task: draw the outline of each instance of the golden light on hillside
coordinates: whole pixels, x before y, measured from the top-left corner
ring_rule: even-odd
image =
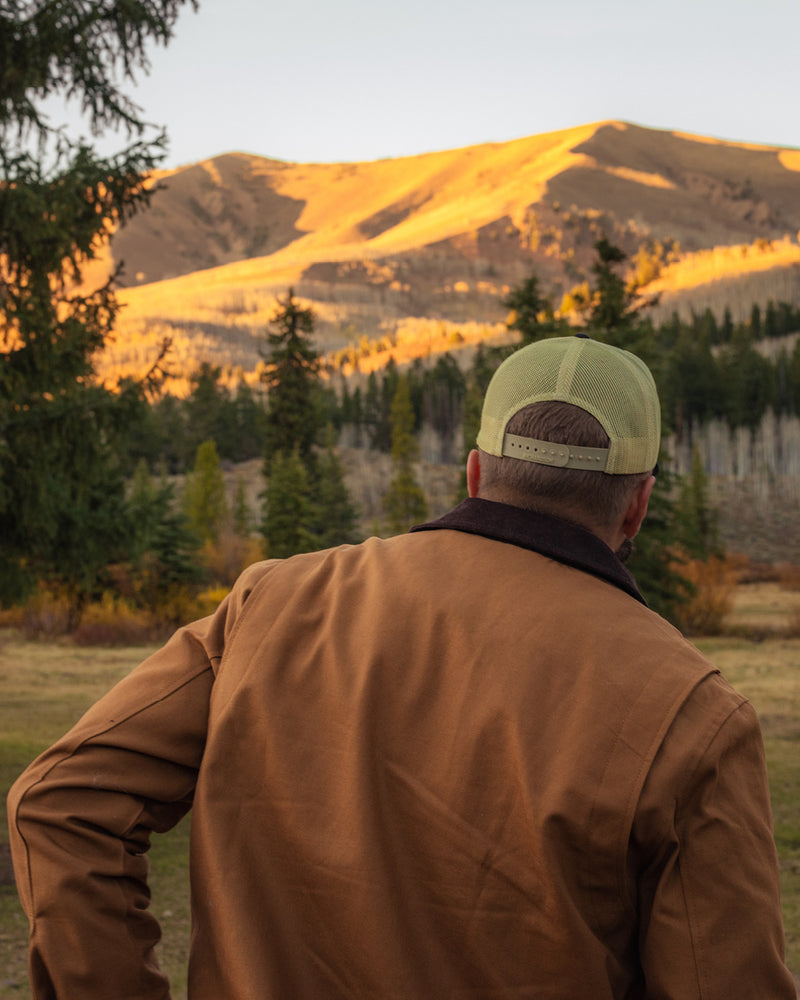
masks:
[[[222,367],[227,377],[252,376],[277,299],[291,286],[299,300],[314,309],[319,350],[326,354],[352,357],[362,372],[391,356],[398,362],[438,351],[471,323],[490,329],[504,320],[503,292],[535,270],[554,305],[592,280],[593,242],[605,234],[632,256],[661,247],[658,278],[646,291],[663,293],[658,310],[724,308],[737,280],[749,302],[796,295],[794,280],[800,253],[794,238],[800,223],[800,151],[712,140],[618,122],[601,122],[558,132],[399,159],[352,163],[286,163],[241,153],[228,154],[162,174],[166,188],[155,192],[150,210],[138,214],[112,241],[113,257],[105,253],[85,271],[98,285],[121,258],[126,264],[115,339],[102,365],[144,370],[165,335],[173,341],[174,367],[190,372],[202,361]],[[416,328],[421,342],[414,347],[400,332]],[[431,332],[439,322],[446,324],[442,338]]]
[[[779,162],[788,170],[800,172],[800,149],[796,150],[782,150],[779,154]]]
[[[676,186],[674,183],[661,175],[622,167],[604,167],[605,172],[614,176],[640,184],[651,187],[662,188],[668,190],[674,190]]]
[[[779,241],[763,241],[752,244],[720,247],[682,256],[680,260],[667,266],[662,272],[659,278],[647,286],[647,292],[672,291],[691,288],[716,281],[750,273],[800,265],[800,246],[787,237]]]

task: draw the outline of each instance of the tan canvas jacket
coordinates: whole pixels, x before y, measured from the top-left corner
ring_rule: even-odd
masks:
[[[170,995],[153,955],[160,929],[148,910],[147,851],[151,832],[169,829],[192,804],[192,937],[189,1000],[528,999],[795,1000],[794,986],[784,965],[777,869],[761,737],[753,709],[679,633],[642,604],[632,579],[603,544],[578,528],[475,499],[426,531],[250,567],[214,616],[184,628],[92,709],[16,783],[9,800],[13,855],[20,897],[32,924],[31,971],[35,1000],[153,1000]]]

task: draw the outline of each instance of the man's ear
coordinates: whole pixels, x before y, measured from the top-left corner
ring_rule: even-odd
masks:
[[[651,476],[642,481],[633,494],[621,528],[626,538],[632,539],[638,534],[647,512],[649,502],[655,482],[655,476]]]
[[[472,498],[479,496],[480,476],[480,457],[477,449],[472,449],[469,454],[466,465],[466,469],[468,496]]]

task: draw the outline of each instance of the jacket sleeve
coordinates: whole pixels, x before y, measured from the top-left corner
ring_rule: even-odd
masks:
[[[710,1000],[795,1000],[797,994],[791,975],[785,965],[777,857],[774,840],[763,743],[756,715],[749,703],[734,694],[717,675],[701,685],[675,723],[652,768],[640,803],[635,838],[641,858],[648,860],[639,875],[640,953],[649,998],[676,997]]]
[[[13,863],[19,896],[30,923],[30,977],[34,1000],[89,1000],[160,1000],[169,996],[169,985],[155,961],[154,948],[160,938],[160,927],[148,910],[150,894],[147,882],[150,833],[169,830],[189,809],[205,743],[209,701],[215,670],[258,570],[251,568],[212,616],[177,631],[170,641],[95,704],[67,735],[37,759],[14,784],[9,795],[9,822]]]

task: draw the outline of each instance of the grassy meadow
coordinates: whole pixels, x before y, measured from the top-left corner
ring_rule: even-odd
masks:
[[[9,862],[5,799],[9,786],[20,771],[41,750],[65,732],[86,707],[148,654],[148,647],[112,648],[80,648],[65,642],[27,641],[15,629],[0,629],[0,810],[0,1000],[25,1000],[29,997],[26,969],[27,923],[17,901]],[[800,637],[796,639],[800,593],[761,583],[740,587],[728,625],[733,635],[698,640],[698,644],[738,689],[751,699],[761,719],[767,753],[777,846],[780,856],[784,917],[789,967],[800,976],[800,672]],[[172,982],[174,1000],[186,997],[186,962],[190,928],[188,886],[188,817],[170,834],[155,838],[151,852],[153,909],[165,932],[159,957]]]

